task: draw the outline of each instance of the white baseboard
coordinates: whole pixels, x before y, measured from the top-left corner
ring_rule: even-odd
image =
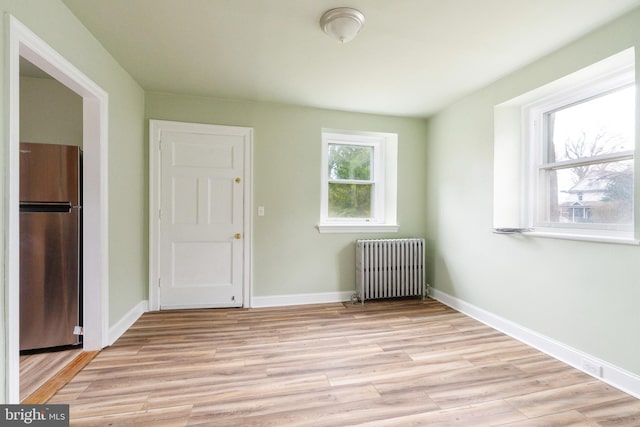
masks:
[[[640,399],[640,376],[625,370],[610,363],[588,354],[501,317],[436,289],[430,288],[431,297],[456,310],[543,352],[565,363],[599,379],[618,389]],[[601,375],[594,375],[583,368],[583,361],[588,361],[591,365],[602,366]]]
[[[344,291],[342,292],[314,293],[310,294],[296,294],[254,297],[252,299],[251,307],[272,307],[298,305],[328,303],[337,302],[350,301],[354,291]],[[135,306],[115,324],[109,328],[108,337],[108,342],[110,346],[130,328],[141,315],[149,310],[149,302],[146,300],[140,302]]]
[[[149,310],[149,304],[147,300],[143,300],[136,305],[115,324],[109,328],[108,337],[108,342],[110,346],[131,327],[141,315]]]
[[[251,308],[284,306],[328,303],[350,301],[355,291],[343,291],[341,292],[313,293],[303,294],[295,294],[268,296],[253,296],[251,303]]]

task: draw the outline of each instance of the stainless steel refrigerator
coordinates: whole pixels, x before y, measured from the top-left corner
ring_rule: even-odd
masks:
[[[78,147],[62,145],[20,143],[20,350],[47,349],[81,343],[81,335],[75,333],[81,325],[81,220],[81,153]]]

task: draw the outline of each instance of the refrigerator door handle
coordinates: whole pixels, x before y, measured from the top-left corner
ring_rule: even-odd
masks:
[[[70,212],[73,207],[70,202],[61,203],[59,202],[20,202],[20,212],[47,212],[62,213],[66,213]]]

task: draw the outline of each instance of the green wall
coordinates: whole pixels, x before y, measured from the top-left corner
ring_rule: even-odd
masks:
[[[31,142],[82,146],[82,140],[83,126],[82,122],[83,114],[82,98],[78,95],[54,79],[25,77],[21,76],[20,81],[20,142]]]
[[[44,40],[109,94],[109,145],[108,149],[109,165],[108,175],[109,201],[109,317],[111,326],[137,304],[147,298],[148,267],[146,193],[146,143],[144,139],[144,91],[96,40],[93,36],[59,0],[0,0],[0,11],[5,15],[0,22],[0,32],[2,39],[0,46],[0,56],[6,61],[6,42],[7,32],[5,16],[11,14]],[[2,99],[6,101],[0,104],[0,133],[3,139],[3,147],[7,146],[7,104],[6,63],[0,70],[0,79],[2,83]],[[4,299],[6,284],[4,265],[0,262],[0,316],[1,346],[5,349],[5,304]],[[0,199],[6,201],[5,192],[6,154],[4,148],[0,153],[1,176]],[[6,206],[0,212],[0,232],[4,241],[8,231],[4,229]],[[4,350],[0,355],[0,384],[4,384],[5,358]],[[5,387],[0,387],[0,401],[5,401]],[[0,258],[4,259],[4,244],[0,248]]]
[[[427,178],[427,233],[430,240],[429,281],[439,290],[634,373],[640,375],[640,247],[621,245],[492,234],[493,170],[493,106],[579,69],[631,46],[640,54],[640,10],[636,10],[611,24],[461,100],[430,118],[426,160]],[[640,179],[636,173],[636,186],[640,187]]]
[[[250,127],[254,128],[254,209],[253,296],[265,296],[350,291],[355,289],[355,239],[370,237],[400,237],[411,236],[424,237],[425,187],[425,156],[426,122],[421,119],[388,117],[282,105],[278,104],[237,101],[159,93],[146,93],[146,118]],[[322,128],[329,128],[398,133],[398,220],[401,230],[396,234],[319,234],[316,228],[320,213],[320,165]],[[258,206],[265,206],[265,216],[259,218],[255,212]]]

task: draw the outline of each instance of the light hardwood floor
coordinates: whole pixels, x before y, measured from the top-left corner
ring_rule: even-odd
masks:
[[[40,353],[20,356],[20,400],[21,402],[35,392],[77,357],[82,352],[82,348],[54,352]]]
[[[65,385],[99,353],[98,351],[84,351],[80,349],[57,352],[60,354],[52,353],[46,353],[29,356],[21,356],[21,373],[20,380],[21,384],[20,399],[22,404],[44,404]],[[42,367],[37,370],[33,367]],[[23,357],[27,360],[22,361]]]
[[[364,306],[339,303],[281,308],[199,310],[146,313],[111,347],[103,351],[51,399],[50,403],[70,403],[72,426],[122,425],[178,426],[191,425],[226,426],[564,426],[640,426],[640,401],[494,330],[433,300],[368,301]]]

